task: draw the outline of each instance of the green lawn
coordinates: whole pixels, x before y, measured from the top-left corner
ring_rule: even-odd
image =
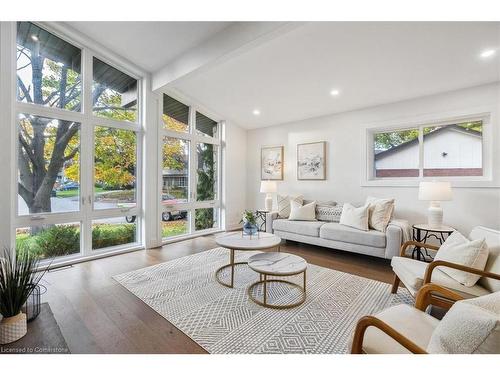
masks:
[[[163,238],[167,238],[180,235],[185,234],[188,232],[188,223],[186,219],[182,219],[184,220],[176,220],[165,222],[164,220],[162,223],[162,236]]]
[[[57,191],[56,192],[56,197],[61,198],[69,198],[78,196],[80,191],[78,190],[80,189],[74,189],[76,190]],[[99,187],[95,187],[95,191],[96,193],[100,193],[105,191],[103,188]]]

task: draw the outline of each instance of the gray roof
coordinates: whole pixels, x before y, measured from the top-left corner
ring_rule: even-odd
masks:
[[[76,72],[81,74],[81,49],[30,22],[17,22],[17,44],[28,49],[33,53],[38,53],[42,56],[51,60],[62,63]],[[107,87],[121,93],[129,91],[135,91],[137,84],[137,80],[115,68],[96,58],[93,59],[93,81],[103,84]]]

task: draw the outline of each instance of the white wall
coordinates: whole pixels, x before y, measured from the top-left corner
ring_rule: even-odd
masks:
[[[260,174],[260,147],[265,146],[285,145],[285,163],[284,180],[278,183],[278,192],[283,193],[303,193],[306,198],[321,199],[331,199],[341,202],[361,202],[369,195],[380,197],[396,197],[396,217],[406,218],[412,223],[425,222],[428,202],[417,201],[418,188],[414,186],[365,186],[360,172],[365,166],[363,130],[369,124],[391,122],[411,123],[418,116],[432,115],[436,118],[445,113],[456,111],[470,111],[475,113],[486,108],[491,112],[491,123],[494,140],[493,149],[493,159],[494,187],[457,187],[453,189],[454,201],[442,203],[445,213],[444,221],[462,231],[467,232],[475,225],[483,225],[500,229],[500,185],[499,181],[500,157],[500,129],[498,116],[500,101],[500,84],[490,84],[484,86],[369,108],[265,128],[248,131],[247,144],[247,207],[252,208],[262,207],[264,203],[264,194],[259,194]],[[327,141],[327,181],[296,181],[296,144],[314,141]]]

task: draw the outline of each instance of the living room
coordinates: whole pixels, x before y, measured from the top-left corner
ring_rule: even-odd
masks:
[[[55,17],[42,7],[40,17],[27,17],[14,8],[8,18],[0,17],[0,60],[1,184],[0,207],[5,222],[0,228],[0,354],[405,354],[500,354],[500,22],[486,13],[452,19],[399,16],[326,20],[320,16],[275,15],[271,6],[266,16],[189,17],[161,20],[117,14],[115,19],[92,21],[90,16],[75,20],[62,13]],[[497,356],[479,356],[488,370]],[[453,356],[432,356],[445,363]],[[268,356],[256,356],[266,366]]]

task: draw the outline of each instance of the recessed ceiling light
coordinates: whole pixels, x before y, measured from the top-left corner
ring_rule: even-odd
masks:
[[[261,114],[259,113],[261,113],[259,109],[254,109],[252,113],[253,113],[253,115],[257,116]]]
[[[39,41],[38,37],[36,35],[32,34],[31,37],[32,40],[36,42]]]
[[[480,55],[481,58],[486,58],[491,57],[496,54],[496,50],[494,49],[486,49],[488,50],[484,50]]]
[[[330,95],[334,96],[338,96],[340,93],[340,91],[336,89],[334,89],[330,91]]]

